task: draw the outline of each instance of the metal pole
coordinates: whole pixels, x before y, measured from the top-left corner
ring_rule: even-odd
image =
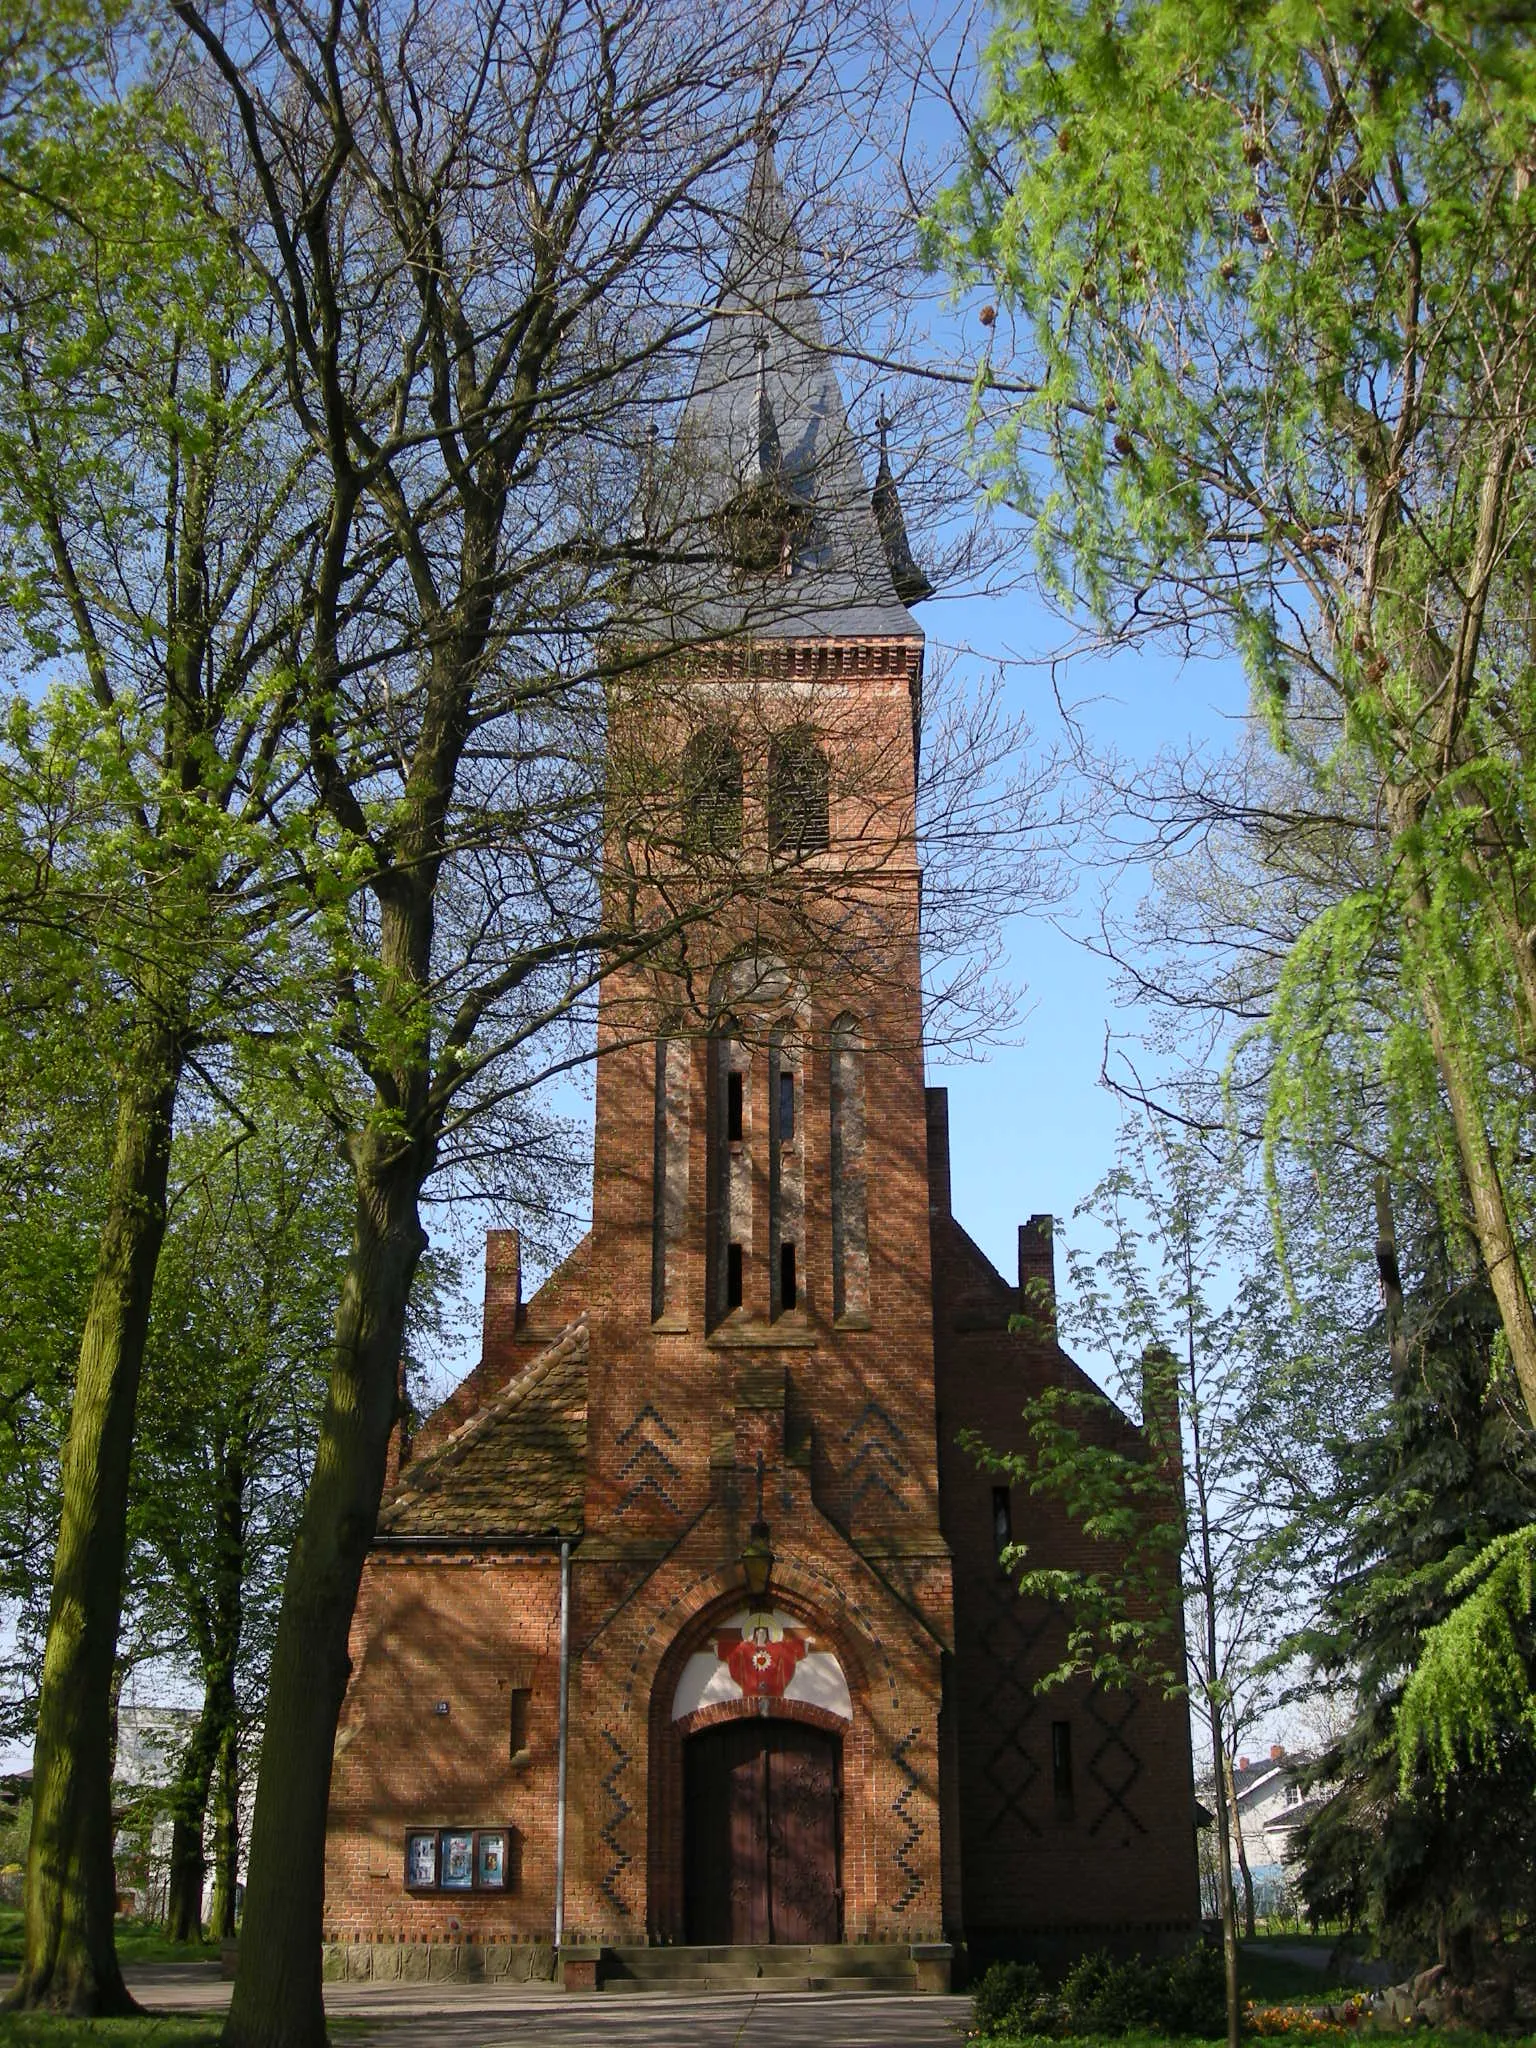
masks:
[[[557,1955],[563,1943],[567,1800],[567,1769],[569,1722],[570,1582],[570,1541],[564,1540],[560,1548],[560,1570],[559,1721],[557,1775],[557,1819],[554,1930],[554,1945]]]

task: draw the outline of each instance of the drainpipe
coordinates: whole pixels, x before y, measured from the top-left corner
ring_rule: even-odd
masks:
[[[557,1955],[563,1943],[567,1802],[567,1773],[569,1718],[570,1595],[570,1541],[563,1540],[560,1547],[559,1666],[559,1719],[557,1775],[557,1815],[554,1932],[554,1945]]]

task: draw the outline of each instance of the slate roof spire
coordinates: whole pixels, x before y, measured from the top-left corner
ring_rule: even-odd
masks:
[[[760,142],[725,272],[659,492],[660,530],[677,535],[676,560],[647,584],[654,630],[689,638],[746,630],[770,639],[844,635],[922,637],[899,592],[857,446],[849,428],[837,375],[768,136]],[[782,524],[781,545],[767,546],[765,512]]]

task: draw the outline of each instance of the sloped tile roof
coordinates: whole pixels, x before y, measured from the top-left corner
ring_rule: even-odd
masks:
[[[584,1315],[431,1453],[406,1466],[399,1485],[380,1512],[378,1530],[381,1540],[408,1538],[520,1538],[578,1535],[582,1525],[587,1416],[588,1327]]]

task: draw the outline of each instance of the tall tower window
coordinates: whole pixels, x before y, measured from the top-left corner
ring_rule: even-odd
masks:
[[[711,1325],[744,1304],[746,1299],[745,1256],[753,1236],[753,1191],[751,1055],[730,1022],[724,1022],[709,1044],[709,1074],[707,1231],[708,1321]]]
[[[682,1290],[683,1254],[688,1198],[689,1093],[691,1049],[686,1039],[658,1040],[655,1051],[654,1100],[652,1319],[659,1322],[663,1317],[683,1318],[687,1312]]]
[[[694,734],[684,747],[681,765],[680,792],[683,844],[694,852],[725,852],[739,848],[742,828],[743,773],[741,753],[728,729],[713,725]]]
[[[994,1550],[1000,1555],[1013,1539],[1011,1509],[1011,1490],[1006,1485],[992,1488]]]
[[[787,1241],[780,1246],[779,1302],[781,1310],[793,1310],[798,1304],[796,1245]]]
[[[802,1278],[799,1266],[799,1249],[805,1237],[804,1156],[796,1140],[798,1122],[797,1101],[802,1075],[801,1056],[794,1038],[782,1026],[769,1034],[770,1144],[768,1157],[771,1314],[775,1318],[800,1306]]]
[[[870,1307],[865,1165],[864,1054],[856,1020],[846,1014],[835,1022],[831,1036],[831,1190],[833,1250],[833,1313],[837,1319],[866,1319]]]
[[[829,846],[829,800],[830,776],[827,758],[808,728],[797,727],[775,739],[769,746],[767,808],[769,852],[775,857],[792,859]]]

